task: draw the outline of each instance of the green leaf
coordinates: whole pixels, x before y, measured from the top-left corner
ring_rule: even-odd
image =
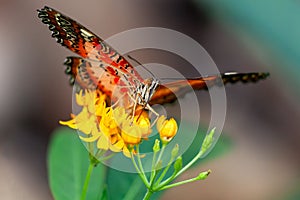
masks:
[[[48,157],[48,173],[50,188],[55,200],[79,200],[80,198],[87,171],[89,164],[89,157],[87,151],[79,139],[76,131],[72,130],[68,128],[58,128],[53,135],[49,146]],[[103,194],[105,175],[104,176],[105,168],[103,165],[99,164],[96,168],[94,168],[90,182],[86,199],[89,200],[99,200]]]
[[[107,189],[107,185],[106,184],[102,192],[102,194],[100,200],[108,200],[108,194],[106,193],[108,193]]]

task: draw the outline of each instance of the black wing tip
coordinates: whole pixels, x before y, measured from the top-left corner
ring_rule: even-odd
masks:
[[[270,73],[268,72],[264,72],[262,73],[264,77],[265,78],[266,78],[270,76]]]
[[[39,13],[42,12],[50,11],[53,9],[47,6],[44,6],[43,8],[35,10]]]
[[[263,80],[270,76],[270,73],[268,72],[258,72],[256,76],[257,76],[258,80]],[[256,73],[251,73],[254,74]]]
[[[45,5],[42,9],[41,7],[41,11],[51,11],[53,9],[50,7]],[[37,11],[39,11],[38,9]]]
[[[48,22],[49,18],[48,20],[48,15],[47,11],[48,11],[46,7],[43,8],[39,10],[38,8],[37,10],[38,14],[38,18],[40,18],[43,23],[48,24],[49,20]]]
[[[48,13],[54,11],[56,11],[52,8],[47,6],[42,7],[44,8],[38,9],[37,8],[38,16],[38,17],[42,19],[43,23],[48,24],[48,23],[43,21],[44,19],[48,17]]]
[[[56,38],[57,43],[62,44],[60,45],[65,46],[64,41],[64,40],[60,35],[60,34],[55,25],[51,23],[51,20],[53,20],[53,17],[49,12],[53,11],[53,9],[47,6],[43,6],[45,7],[40,10],[36,10],[38,11],[38,18],[40,18],[42,22],[43,23],[48,26],[48,29],[52,32],[51,36],[54,38]]]
[[[240,82],[247,83],[252,82],[254,83],[260,80],[263,80],[270,76],[270,73],[268,72],[258,72],[242,73],[232,72],[229,72],[222,74],[223,83],[225,84],[228,83],[233,83]]]

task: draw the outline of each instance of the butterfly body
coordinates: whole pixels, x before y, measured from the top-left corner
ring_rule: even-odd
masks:
[[[149,101],[150,103],[151,98],[155,93],[159,84],[159,80],[151,78],[150,79],[146,79],[143,83],[138,83],[140,84],[136,87],[136,91],[133,92],[137,94],[137,103],[140,105],[145,106]]]
[[[112,94],[118,86],[121,94],[127,93],[132,100],[138,105],[145,107],[155,104],[160,104],[169,103],[175,101],[177,97],[183,95],[192,89],[197,90],[206,89],[212,86],[238,82],[255,82],[259,80],[264,79],[270,74],[266,73],[235,73],[226,73],[219,75],[214,75],[170,82],[163,85],[155,78],[143,79],[131,64],[121,55],[92,32],[86,28],[70,18],[51,8],[46,6],[37,12],[43,23],[47,24],[52,32],[52,37],[56,38],[57,42],[79,55],[80,57],[71,56],[66,59],[64,63],[67,67],[65,72],[70,76],[70,82],[73,86],[75,82],[83,88],[99,90],[105,94],[114,102],[118,99],[118,94]]]

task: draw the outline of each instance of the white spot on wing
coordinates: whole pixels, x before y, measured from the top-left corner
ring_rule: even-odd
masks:
[[[88,31],[84,29],[80,29],[81,33],[85,36],[90,37],[95,36],[93,34]]]
[[[224,75],[230,75],[239,74],[236,72],[228,72],[224,73]]]

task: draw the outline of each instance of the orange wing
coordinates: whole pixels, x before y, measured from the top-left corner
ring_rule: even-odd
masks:
[[[197,90],[201,90],[206,89],[213,86],[220,86],[220,83],[223,82],[223,84],[241,82],[245,83],[250,82],[255,82],[267,78],[269,75],[269,73],[246,73],[228,72],[230,73],[225,73],[220,76],[214,75],[215,76],[202,77],[184,80],[181,80],[168,83],[159,86],[149,102],[150,105],[158,104],[162,104],[174,102],[177,98],[182,96],[191,91],[192,89]]]
[[[87,71],[100,71],[104,69],[105,73],[104,76],[113,76],[108,79],[119,78],[119,74],[125,74],[129,84],[133,82],[133,78],[143,82],[143,80],[126,59],[119,54],[111,47],[100,38],[83,26],[70,18],[51,8],[45,6],[44,8],[38,11],[38,17],[41,18],[42,22],[49,26],[49,28],[52,32],[52,37],[56,38],[58,43],[66,47],[75,53],[81,56],[83,58],[73,57],[66,60],[70,62],[66,64],[74,67],[67,73],[72,74],[73,79],[77,81],[83,88],[87,86],[97,85],[100,90],[104,87],[111,87],[108,85],[99,84],[99,78],[97,73],[87,73],[80,71],[77,66],[85,65]],[[103,91],[104,92],[111,91],[109,88]],[[80,76],[75,78],[76,75],[86,75],[84,76]],[[100,66],[101,69],[95,69]],[[93,64],[97,62],[99,64]],[[90,84],[92,80],[93,84]],[[112,81],[111,84],[115,84]]]
[[[64,63],[67,67],[65,71],[70,77],[70,83],[72,86],[76,82],[81,88],[93,90],[98,89],[102,92],[111,97],[112,92],[117,84],[121,84],[120,76],[116,75],[112,75],[110,72],[106,71],[107,67],[103,67],[104,63],[101,61],[88,61],[79,57],[67,57]]]

